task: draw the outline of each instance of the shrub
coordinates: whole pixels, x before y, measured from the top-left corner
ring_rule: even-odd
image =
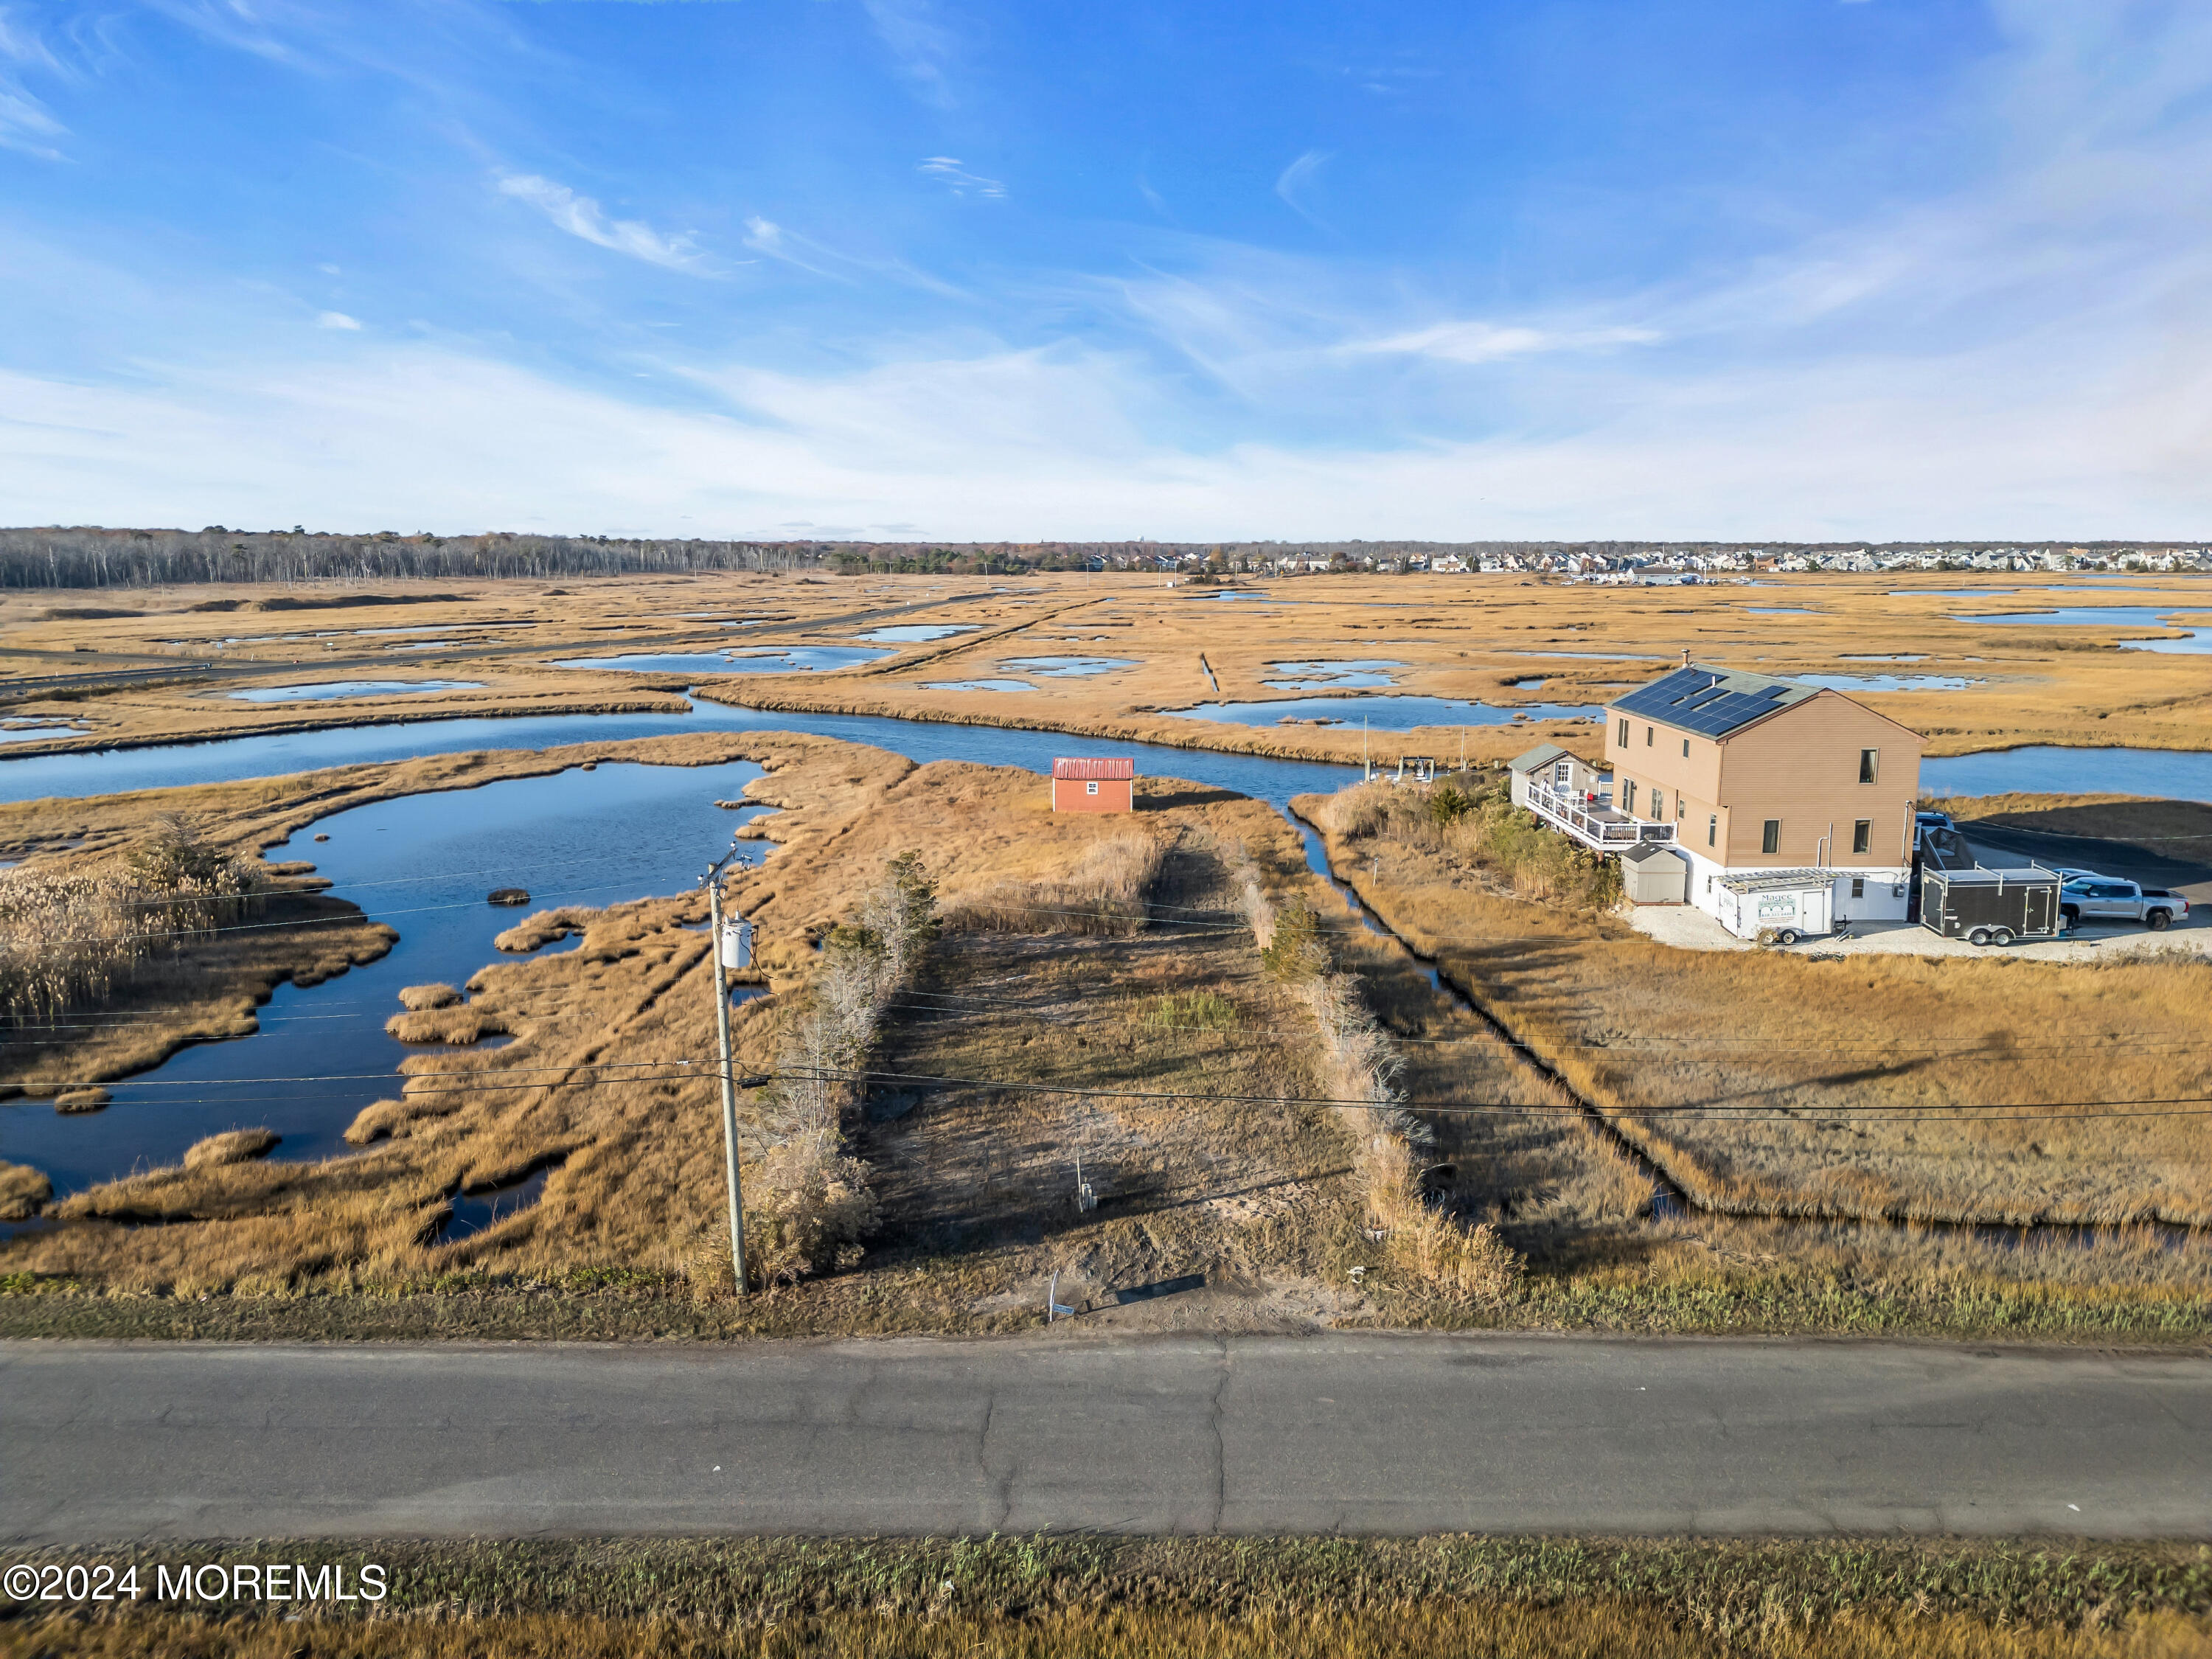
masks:
[[[850,1269],[863,1257],[862,1240],[878,1226],[882,1209],[869,1184],[871,1173],[866,1163],[812,1141],[798,1141],[772,1149],[763,1162],[758,1187],[763,1197],[746,1215],[748,1274],[765,1288],[796,1284],[802,1278]]]
[[[1474,800],[1451,783],[1442,783],[1435,787],[1429,793],[1427,808],[1431,822],[1439,829],[1447,829],[1475,809]]]
[[[1382,782],[1355,786],[1331,799],[1328,821],[1347,838],[1382,838],[1444,853],[1482,868],[1500,885],[1523,900],[1602,909],[1619,902],[1623,890],[1618,861],[1583,847],[1513,805],[1504,785],[1444,782],[1425,791]]]
[[[1326,973],[1331,961],[1319,914],[1303,898],[1293,898],[1273,911],[1269,939],[1260,952],[1268,974],[1287,984],[1309,981]]]
[[[934,885],[916,853],[908,852],[889,861],[880,878],[863,896],[852,921],[836,927],[825,940],[809,1001],[787,1036],[776,1088],[781,1139],[763,1159],[757,1211],[747,1220],[748,1268],[765,1287],[850,1266],[860,1259],[860,1243],[880,1215],[866,1164],[845,1149],[842,1120],[873,1046],[882,1015],[939,931]]]
[[[1226,996],[1208,991],[1162,996],[1146,1017],[1148,1024],[1175,1030],[1218,1030],[1233,1028],[1242,1021],[1237,1004]]]

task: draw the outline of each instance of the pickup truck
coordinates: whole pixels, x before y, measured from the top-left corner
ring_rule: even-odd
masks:
[[[2187,919],[2190,902],[2181,895],[2164,890],[2145,889],[2136,884],[2099,875],[2069,880],[2061,890],[2060,912],[2063,923],[2069,930],[2086,922],[2138,921],[2153,931],[2166,929],[2173,921]]]

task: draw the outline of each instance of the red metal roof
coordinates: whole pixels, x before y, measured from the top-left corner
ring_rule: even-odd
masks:
[[[1054,760],[1052,775],[1056,780],[1133,780],[1135,775],[1133,757],[1095,758],[1062,758]]]

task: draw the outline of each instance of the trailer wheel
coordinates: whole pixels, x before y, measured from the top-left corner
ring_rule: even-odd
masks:
[[[2155,909],[2148,913],[2145,919],[2147,927],[2153,931],[2164,931],[2171,923],[2171,913],[2162,909]]]
[[[1800,934],[1796,929],[1784,927],[1778,934],[1778,942],[1784,946],[1792,945],[1799,941]]]
[[[1985,947],[1990,943],[1991,934],[1988,928],[1977,927],[1972,929],[1967,935],[1968,942],[1977,947]]]
[[[2009,946],[2014,942],[2015,935],[2009,927],[1999,927],[1992,931],[1990,937],[1990,944],[1999,947]]]
[[[2071,906],[2063,906],[2061,909],[2062,921],[2066,928],[2072,929],[2079,925],[2081,915],[2078,907]]]

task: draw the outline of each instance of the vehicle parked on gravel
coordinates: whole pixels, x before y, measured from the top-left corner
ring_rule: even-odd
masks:
[[[2003,869],[1977,866],[1965,869],[1927,868],[1923,874],[1919,909],[1922,926],[1942,937],[1963,939],[1975,946],[2008,946],[2018,941],[2051,939],[2058,933],[2061,878],[2052,871],[2034,866]]]
[[[2100,876],[2067,881],[2061,892],[2061,916],[2069,929],[2088,923],[2134,921],[2156,932],[2166,928],[2177,921],[2187,920],[2190,902],[2182,895],[2165,890],[2146,889],[2135,883]]]

